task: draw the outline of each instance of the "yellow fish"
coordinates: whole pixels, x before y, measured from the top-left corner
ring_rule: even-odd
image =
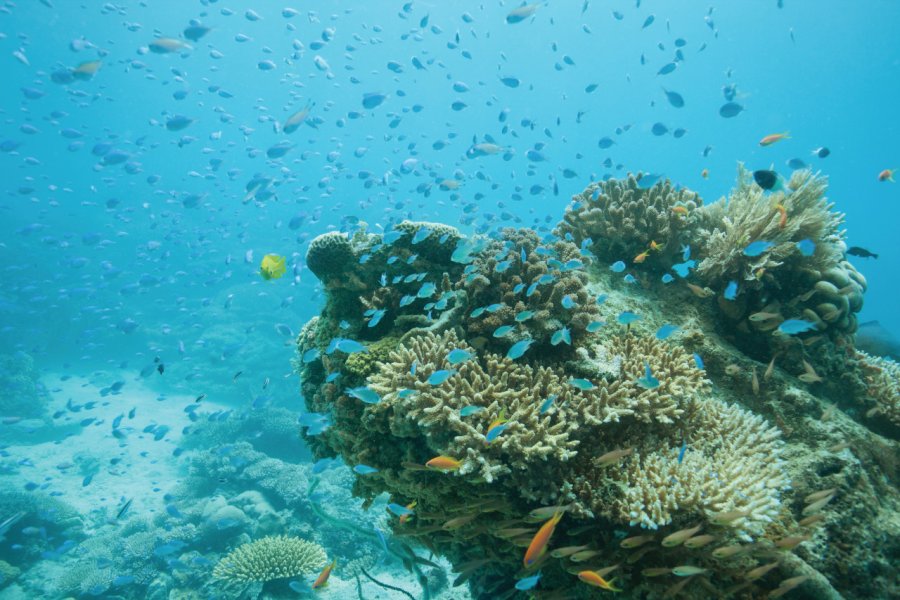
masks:
[[[262,259],[259,272],[263,279],[268,280],[277,279],[284,275],[286,271],[286,257],[275,254],[267,254]]]
[[[80,80],[88,80],[92,78],[94,74],[98,71],[102,64],[102,61],[98,60],[83,62],[73,69],[72,72],[73,77]]]

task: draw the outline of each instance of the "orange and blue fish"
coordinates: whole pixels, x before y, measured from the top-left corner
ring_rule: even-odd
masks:
[[[762,146],[768,146],[784,139],[790,139],[789,132],[784,132],[780,133],[776,133],[767,135],[760,140],[759,145]]]
[[[619,592],[622,590],[613,586],[614,579],[608,581],[603,578],[598,572],[589,570],[578,572],[578,578],[589,585],[613,592]]]
[[[332,571],[336,565],[336,558],[331,563],[324,568],[315,581],[312,585],[312,589],[317,589],[325,586]]]
[[[562,518],[564,512],[561,508],[557,508],[552,517],[542,525],[533,538],[526,551],[523,561],[525,567],[529,569],[546,551],[556,526]]]
[[[442,471],[454,471],[459,469],[462,465],[462,461],[446,455],[441,455],[433,458],[426,462],[425,466],[430,469]]]

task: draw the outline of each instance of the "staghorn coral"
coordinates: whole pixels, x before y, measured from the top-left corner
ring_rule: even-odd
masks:
[[[592,184],[579,194],[573,197],[574,205],[568,208],[554,232],[559,238],[571,239],[582,248],[588,239],[588,246],[592,253],[607,263],[619,260],[629,260],[647,249],[653,240],[661,247],[647,257],[646,266],[670,267],[674,258],[681,250],[681,244],[690,240],[689,231],[695,219],[694,212],[703,202],[697,194],[688,190],[675,188],[670,180],[662,180],[649,187],[642,185],[642,176],[629,175],[625,180],[612,179]]]
[[[319,545],[299,538],[286,536],[270,536],[240,546],[221,559],[214,568],[213,573],[215,578],[237,583],[264,582],[309,574],[322,568],[326,562],[326,553]]]

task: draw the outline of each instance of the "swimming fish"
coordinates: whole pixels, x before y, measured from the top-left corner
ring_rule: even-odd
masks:
[[[506,355],[507,359],[514,360],[521,358],[535,340],[527,338],[517,342],[511,346]]]
[[[783,333],[790,335],[793,335],[810,331],[815,330],[816,328],[815,324],[809,321],[800,319],[787,319],[779,325],[778,330]]]
[[[894,173],[896,169],[884,169],[878,174],[877,178],[879,182],[883,182],[887,181],[890,182],[894,182]]]
[[[260,265],[260,269],[259,273],[264,280],[278,279],[284,275],[286,271],[286,257],[275,254],[268,254],[263,257]]]
[[[441,471],[454,471],[459,469],[463,465],[462,461],[446,455],[440,455],[431,459],[425,463],[425,466],[430,469]]]
[[[438,370],[433,373],[428,377],[427,381],[430,385],[435,386],[441,385],[457,372],[456,370]]]
[[[770,241],[760,240],[752,242],[745,247],[742,252],[745,256],[752,257],[757,257],[773,247],[774,243]]]
[[[515,589],[522,591],[532,590],[537,584],[541,577],[541,573],[540,572],[535,575],[518,580],[515,585]]]
[[[773,144],[784,139],[790,139],[789,132],[778,133],[770,134],[765,136],[759,141],[759,145],[765,147]]]
[[[461,363],[474,358],[474,354],[468,351],[461,349],[457,348],[449,352],[446,357],[449,364],[454,365]]]
[[[644,360],[645,372],[645,376],[638,379],[637,378],[636,383],[641,387],[648,389],[653,389],[658,388],[660,384],[659,380],[652,375],[651,369],[648,362]]]
[[[849,255],[855,256],[863,258],[878,258],[878,254],[872,252],[864,248],[856,246],[852,246],[847,249],[846,253]]]
[[[563,328],[554,332],[551,337],[551,345],[556,346],[563,342],[568,345],[572,343],[570,330],[564,326]]]
[[[358,464],[353,467],[353,471],[360,475],[366,475],[376,473],[379,471],[378,469],[367,465],[362,464]]]
[[[820,147],[813,150],[812,154],[818,157],[823,159],[830,155],[830,150],[826,147]]]
[[[539,3],[528,4],[524,4],[512,10],[506,17],[506,24],[516,24],[521,22],[532,16],[539,7]]]
[[[345,389],[345,393],[350,396],[358,399],[367,404],[378,404],[381,400],[380,396],[373,390],[366,386],[360,386],[362,387],[350,388]]]
[[[639,315],[629,311],[624,311],[617,316],[617,320],[620,324],[624,325],[628,325],[641,319]]]
[[[783,188],[783,184],[779,175],[773,170],[758,170],[753,172],[753,178],[757,185],[764,190],[770,191],[773,190],[778,190]]]
[[[808,257],[813,255],[815,251],[816,246],[814,242],[808,238],[799,241],[795,244],[798,249],[803,256]]]
[[[533,538],[528,547],[524,556],[523,563],[526,568],[530,567],[534,563],[545,553],[556,526],[560,521],[564,513],[562,510],[557,510],[551,518],[543,524]]]
[[[330,564],[326,566],[318,576],[312,585],[312,588],[315,589],[325,586],[332,571],[336,565],[336,559],[334,559]]]
[[[727,300],[732,301],[736,299],[738,288],[738,282],[731,280],[727,285],[723,293],[723,297]]]
[[[579,580],[591,586],[614,592],[620,592],[622,589],[614,587],[613,583],[615,579],[608,581],[603,578],[597,571],[585,570],[578,573]]]
[[[310,102],[305,107],[294,113],[286,120],[282,127],[282,132],[289,134],[294,132],[305,122],[314,103]]]

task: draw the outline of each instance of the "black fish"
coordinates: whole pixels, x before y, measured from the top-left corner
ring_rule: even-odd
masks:
[[[720,107],[719,112],[720,116],[724,118],[731,118],[735,117],[743,111],[744,107],[736,102],[730,101]]]
[[[864,248],[856,246],[853,246],[848,249],[846,253],[850,255],[865,258],[878,258],[878,254],[871,252]]]
[[[157,366],[157,370],[161,376],[164,372],[165,368],[163,363],[161,363]]]
[[[826,147],[821,147],[813,150],[813,154],[819,158],[823,159],[830,155],[830,150]]]
[[[120,510],[118,512],[116,516],[116,520],[120,519],[126,514],[132,503],[133,499],[134,498],[127,500]]]
[[[778,176],[776,172],[771,170],[758,170],[753,172],[754,179],[758,186],[764,190],[771,190],[776,184],[778,180]]]

